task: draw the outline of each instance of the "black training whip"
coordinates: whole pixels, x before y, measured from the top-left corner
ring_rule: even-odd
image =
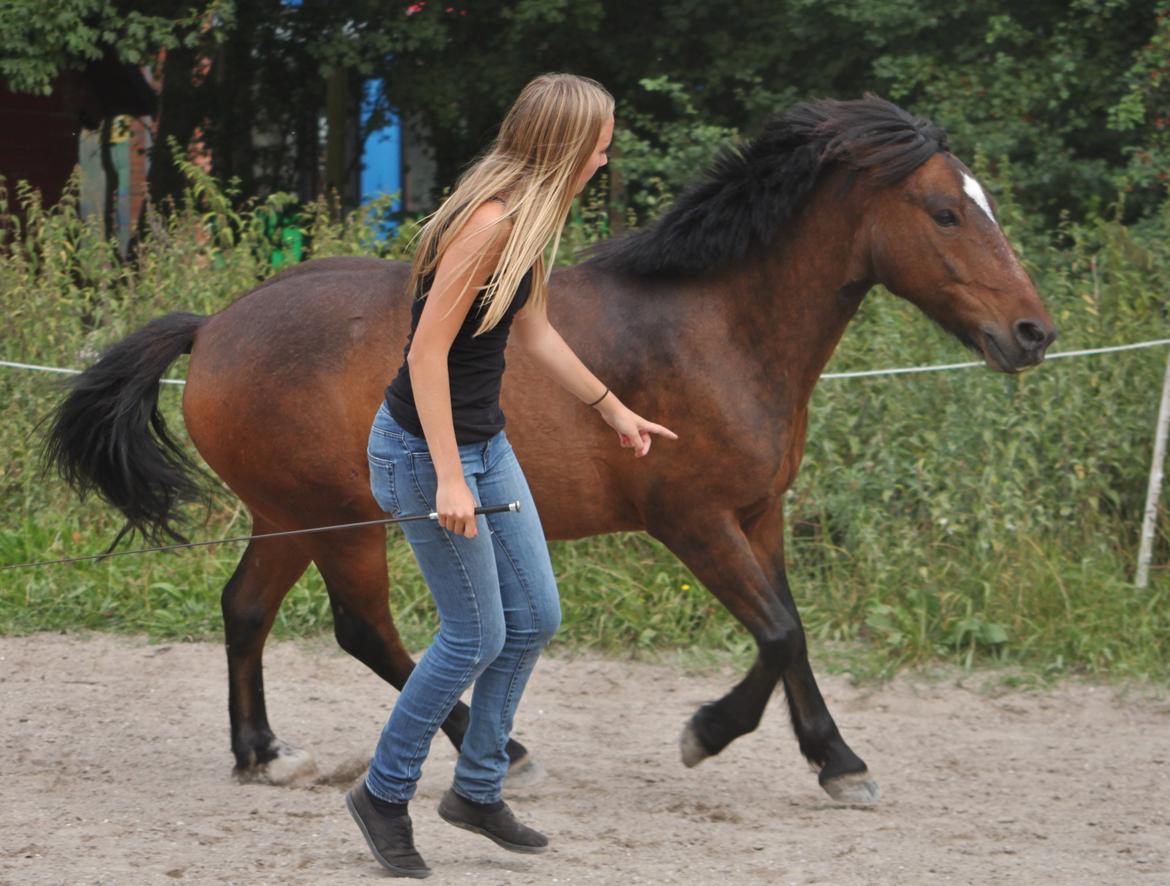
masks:
[[[167,551],[202,546],[277,537],[307,534],[337,530],[421,520],[438,520],[438,511],[432,511],[424,514],[413,514],[381,519],[297,530],[291,530],[195,542],[182,543],[170,545],[125,551],[108,552],[101,554],[7,565],[0,565],[1,570],[60,564],[93,560],[99,560],[112,557]],[[516,512],[520,510],[520,501],[514,501],[507,504],[478,507],[474,510],[475,515],[505,512]]]

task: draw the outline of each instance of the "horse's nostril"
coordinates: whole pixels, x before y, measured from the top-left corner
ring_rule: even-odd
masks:
[[[1046,344],[1049,339],[1048,332],[1039,324],[1030,320],[1021,320],[1016,322],[1014,330],[1017,341],[1025,350],[1034,350]]]

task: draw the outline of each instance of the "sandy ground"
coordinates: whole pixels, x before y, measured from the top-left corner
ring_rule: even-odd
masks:
[[[821,685],[845,734],[882,785],[883,803],[870,809],[837,806],[823,794],[797,752],[781,699],[775,699],[760,729],[692,771],[679,764],[676,741],[681,725],[699,703],[721,695],[736,677],[729,671],[688,674],[679,668],[599,659],[545,657],[538,667],[520,711],[518,733],[550,772],[545,782],[510,797],[520,816],[551,834],[552,851],[542,856],[517,856],[438,820],[433,808],[450,779],[454,752],[440,735],[412,807],[417,843],[435,872],[432,884],[703,884],[1170,883],[1170,697],[1165,693],[1067,684],[1052,691],[995,693],[971,677],[902,677],[889,686],[855,688],[844,678],[826,678]],[[269,711],[278,735],[316,753],[322,777],[296,789],[237,784],[229,775],[224,652],[215,644],[150,645],[133,637],[43,635],[0,639],[0,884],[276,883],[280,884],[361,883],[384,879],[343,806],[343,792],[361,772],[394,695],[377,678],[325,641],[274,643],[266,653]]]

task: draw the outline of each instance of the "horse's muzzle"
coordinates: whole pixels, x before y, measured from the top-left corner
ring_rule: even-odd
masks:
[[[1057,336],[1057,330],[1048,322],[1032,319],[1021,319],[1012,324],[1010,336],[989,328],[983,328],[982,352],[989,368],[1008,373],[1016,373],[1039,364],[1043,361],[1047,349]]]

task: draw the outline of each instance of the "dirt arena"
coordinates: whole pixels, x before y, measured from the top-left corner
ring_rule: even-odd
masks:
[[[855,688],[840,676],[821,684],[847,740],[869,764],[884,793],[877,808],[838,807],[822,792],[797,752],[782,699],[775,698],[760,729],[691,771],[678,762],[677,733],[696,705],[723,694],[738,675],[584,657],[542,659],[519,712],[517,734],[549,770],[544,782],[510,796],[517,813],[550,834],[553,849],[541,856],[517,856],[440,821],[433,810],[452,773],[453,749],[439,736],[412,808],[417,845],[435,872],[431,884],[936,884],[940,883],[1159,884],[1170,882],[1170,693],[1070,684],[1048,691],[990,692],[988,680],[954,674],[943,678],[903,677],[887,686]],[[292,788],[237,784],[230,775],[225,658],[217,643],[151,645],[134,637],[41,635],[0,639],[0,785],[0,884],[319,884],[373,882],[384,878],[343,805],[343,792],[363,770],[394,692],[328,641],[273,643],[266,654],[269,715],[278,735],[317,754],[318,780]]]

